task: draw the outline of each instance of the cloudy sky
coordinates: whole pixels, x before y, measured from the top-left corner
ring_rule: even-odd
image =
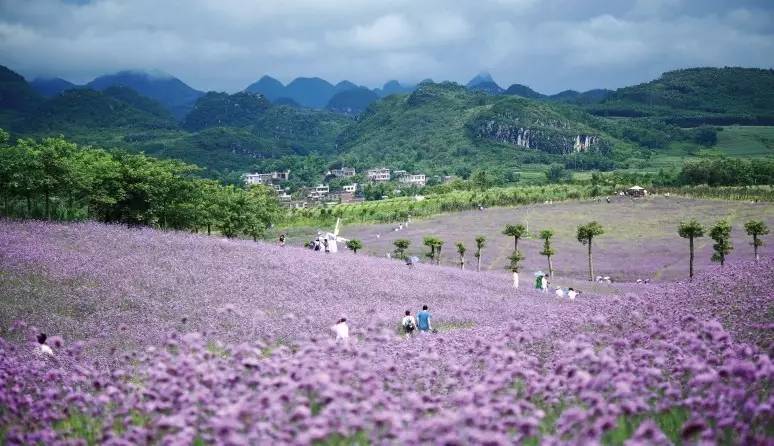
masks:
[[[346,79],[375,88],[391,78],[410,83],[426,78],[465,82],[481,71],[489,71],[502,87],[521,82],[547,94],[566,89],[614,88],[652,79],[664,71],[680,67],[733,65],[771,68],[774,64],[774,0],[468,0],[0,0],[0,63],[30,78],[58,76],[80,84],[98,75],[125,69],[156,69],[171,73],[198,89],[238,91],[267,73],[286,83],[298,76],[318,76],[334,82]]]

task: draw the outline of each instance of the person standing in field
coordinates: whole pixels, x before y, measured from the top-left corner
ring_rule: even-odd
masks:
[[[561,287],[557,286],[555,290],[555,293],[557,297],[562,298],[564,297],[564,292]]]
[[[284,247],[285,245],[286,235],[287,234],[283,233],[279,236],[279,243],[280,247]]]
[[[570,300],[574,300],[578,293],[573,288],[569,288],[567,295]]]
[[[335,332],[336,336],[336,341],[348,342],[349,334],[349,328],[346,322],[346,318],[342,318],[337,321],[337,323],[331,327],[331,330]]]
[[[535,285],[535,289],[541,289],[541,286],[543,275],[538,275],[536,276]]]
[[[417,324],[415,318],[411,314],[410,310],[406,310],[405,315],[401,321],[401,325],[404,332],[407,336],[411,336],[414,332],[416,328]]]
[[[328,238],[327,240],[327,237],[323,239],[324,250],[326,254],[329,254],[330,252],[330,248]]]
[[[428,305],[423,305],[422,311],[417,314],[417,319],[419,331],[425,333],[432,331],[431,321],[431,315],[428,309]]]
[[[548,291],[548,279],[546,275],[542,275],[540,279],[540,287],[543,293],[547,293]]]

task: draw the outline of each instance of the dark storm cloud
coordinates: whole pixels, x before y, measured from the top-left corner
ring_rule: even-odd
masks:
[[[236,91],[268,72],[286,82],[297,76],[318,75],[334,82],[345,79],[373,86],[393,78],[409,82],[427,78],[465,82],[480,70],[489,70],[500,84],[523,83],[548,93],[564,89],[612,88],[651,79],[666,70],[680,67],[732,65],[770,67],[774,58],[774,5],[768,1],[670,0],[605,1],[540,0],[481,0],[471,1],[421,0],[337,0],[201,0],[179,1],[137,0],[0,0],[0,62],[28,76],[59,76],[75,82],[85,82],[99,74],[125,69],[157,69],[172,73],[197,88]]]

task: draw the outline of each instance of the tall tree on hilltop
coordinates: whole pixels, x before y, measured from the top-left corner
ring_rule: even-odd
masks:
[[[466,252],[466,248],[462,242],[457,242],[456,244],[457,252],[460,258],[459,263],[461,270],[464,270],[465,262],[464,256]]]
[[[503,234],[514,238],[514,251],[518,251],[518,241],[522,238],[526,237],[528,234],[527,230],[525,226],[521,224],[513,225],[507,224],[504,230]]]
[[[710,230],[709,236],[716,242],[713,245],[714,252],[711,260],[713,261],[720,262],[721,266],[724,266],[726,256],[734,249],[730,239],[731,227],[729,223],[725,220],[719,220]]]
[[[486,244],[486,238],[480,235],[475,238],[476,246],[476,252],[474,255],[477,260],[477,272],[480,272],[481,262],[482,251]]]
[[[678,233],[680,237],[689,239],[689,250],[690,254],[689,261],[689,278],[691,281],[694,275],[694,270],[693,266],[694,262],[694,240],[703,236],[705,229],[700,223],[695,220],[691,220],[686,222],[681,222],[678,228]]]
[[[553,248],[551,244],[551,240],[554,235],[554,230],[548,229],[540,231],[539,237],[544,240],[543,249],[540,254],[547,257],[548,265],[548,272],[549,278],[553,277],[553,273],[552,262],[551,258],[556,252]]]
[[[577,231],[577,240],[584,245],[588,245],[588,259],[589,277],[590,281],[594,281],[594,276],[592,254],[592,242],[595,237],[604,234],[604,230],[602,226],[595,221],[593,221],[585,225],[578,226]]]
[[[765,235],[769,233],[769,230],[766,224],[761,220],[749,220],[745,225],[745,229],[747,234],[752,236],[753,240],[752,245],[754,249],[754,257],[757,262],[759,259],[758,248],[763,245],[763,241],[758,237]]]

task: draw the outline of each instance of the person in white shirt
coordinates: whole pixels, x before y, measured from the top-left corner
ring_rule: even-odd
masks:
[[[555,293],[557,297],[562,298],[564,297],[564,292],[558,285],[555,290]]]
[[[337,341],[342,340],[343,342],[347,342],[349,337],[349,330],[348,326],[346,322],[346,318],[341,318],[336,324],[331,327],[331,330],[335,332]]]
[[[411,316],[410,310],[406,310],[403,318],[401,322],[401,326],[404,332],[407,336],[411,336],[414,332],[417,326],[417,322],[413,316]]]
[[[37,351],[39,355],[53,357],[54,353],[51,347],[46,344],[47,336],[45,333],[40,333],[37,337],[38,347]]]
[[[546,275],[543,275],[541,278],[541,289],[543,293],[547,293],[548,291],[548,279]]]
[[[574,300],[578,293],[573,288],[569,288],[567,295],[570,300]]]

